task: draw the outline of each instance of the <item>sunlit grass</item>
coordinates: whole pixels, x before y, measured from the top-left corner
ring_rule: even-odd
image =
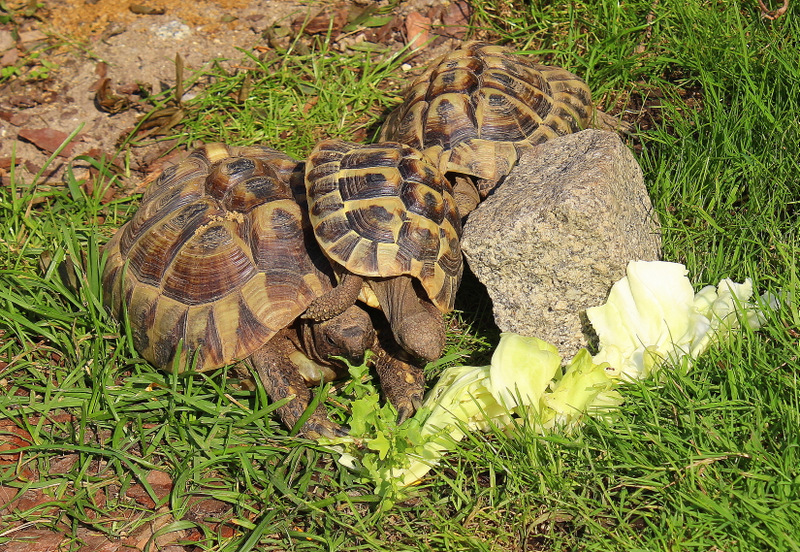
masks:
[[[797,381],[800,317],[796,300],[800,169],[800,59],[795,38],[800,32],[792,10],[773,23],[760,19],[756,6],[717,3],[585,2],[580,4],[476,2],[475,31],[563,65],[587,79],[602,107],[636,111],[642,99],[656,115],[648,130],[631,139],[662,225],[665,260],[685,262],[697,287],[726,278],[754,278],[756,289],[793,293],[758,333],[749,332],[709,352],[688,375],[671,377],[659,388],[647,382],[625,389],[626,403],[613,423],[591,422],[576,435],[541,437],[523,428],[513,434],[471,435],[404,500],[385,511],[381,498],[315,443],[286,437],[262,389],[241,384],[247,374],[233,366],[203,376],[159,373],[136,356],[124,331],[102,305],[100,246],[136,205],[136,198],[102,203],[104,188],[118,185],[115,174],[105,171],[89,196],[73,177],[62,187],[44,188],[11,172],[11,185],[0,189],[0,417],[0,434],[25,451],[0,465],[0,484],[16,493],[43,488],[49,502],[2,515],[2,529],[31,523],[73,535],[85,526],[118,539],[153,518],[155,509],[144,507],[125,493],[136,484],[158,505],[167,506],[175,521],[166,530],[199,530],[199,545],[206,550],[740,550],[800,550],[799,386]],[[237,74],[215,73],[204,93],[188,103],[180,140],[267,144],[302,158],[317,140],[333,136],[366,141],[398,89],[385,87],[385,79],[398,79],[397,60],[336,53],[323,43],[310,54],[289,52],[262,59],[247,53]],[[446,363],[486,364],[498,333],[487,321],[489,305],[479,286],[471,283],[452,319],[444,362],[426,371],[433,379]],[[232,537],[186,515],[195,499],[212,497],[227,504]],[[147,482],[154,468],[170,474],[173,487],[165,496]],[[66,282],[59,267],[69,258],[76,269]],[[75,463],[56,469],[66,457]]]

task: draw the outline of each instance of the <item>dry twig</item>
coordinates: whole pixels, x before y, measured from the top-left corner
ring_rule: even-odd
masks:
[[[784,0],[783,4],[780,8],[773,12],[768,9],[762,0],[758,0],[759,7],[762,13],[763,17],[770,20],[774,20],[780,17],[788,10],[789,0]]]

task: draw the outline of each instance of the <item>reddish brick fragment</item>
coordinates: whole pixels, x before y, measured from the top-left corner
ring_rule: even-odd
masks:
[[[50,128],[43,129],[21,129],[19,132],[19,137],[30,142],[40,149],[52,154],[68,138],[69,134]],[[70,157],[75,143],[80,137],[76,137],[58,154],[63,157]]]

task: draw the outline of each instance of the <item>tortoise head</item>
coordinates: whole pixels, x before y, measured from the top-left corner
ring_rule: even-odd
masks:
[[[329,365],[331,356],[340,356],[355,364],[363,362],[365,351],[375,343],[376,335],[372,322],[368,313],[358,305],[351,305],[343,313],[321,322],[304,321],[302,329],[302,336],[306,354],[311,358]]]
[[[429,363],[439,358],[445,345],[445,327],[442,313],[430,300],[417,279],[403,275],[390,278],[367,280],[368,284],[375,295],[388,321],[396,341],[406,352]]]

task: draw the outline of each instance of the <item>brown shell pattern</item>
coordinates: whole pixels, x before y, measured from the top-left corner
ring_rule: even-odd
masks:
[[[416,79],[404,97],[404,102],[390,114],[381,130],[380,139],[401,142],[420,150],[436,161],[443,173],[454,172],[482,179],[480,192],[484,198],[494,185],[508,173],[517,161],[522,151],[557,136],[579,131],[587,127],[591,121],[593,113],[590,90],[580,78],[561,68],[535,64],[503,47],[474,42],[439,59],[422,75]]]
[[[104,298],[119,319],[127,312],[137,352],[157,367],[172,370],[179,342],[183,342],[177,368],[181,369],[197,354],[196,370],[209,370],[246,357],[301,314],[310,302],[332,288],[332,273],[328,261],[316,245],[304,207],[303,164],[267,147],[230,147],[219,144],[209,144],[193,152],[185,161],[167,169],[149,186],[134,217],[120,228],[106,246],[107,259],[103,275]],[[299,202],[292,190],[300,194]]]
[[[367,277],[387,277],[410,275],[418,279],[435,305],[444,312],[452,310],[463,267],[460,246],[461,224],[450,184],[430,160],[414,149],[397,143],[364,145],[330,139],[318,144],[306,161],[306,188],[310,219],[318,242],[328,257],[352,273]]]

